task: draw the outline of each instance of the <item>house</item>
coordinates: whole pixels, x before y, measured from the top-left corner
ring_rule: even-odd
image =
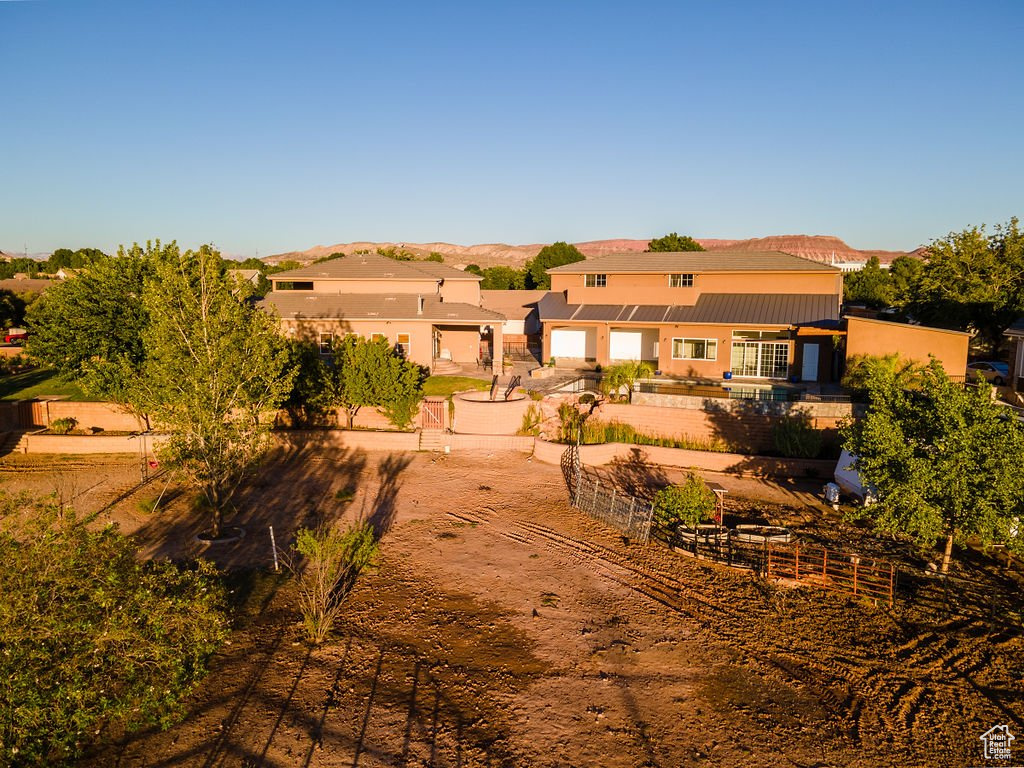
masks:
[[[719,380],[725,374],[754,379],[786,379],[796,375],[805,381],[833,381],[841,374],[832,337],[841,332],[842,272],[833,266],[778,252],[714,252],[611,254],[549,269],[553,289],[537,305],[543,327],[543,359],[554,357],[559,364],[609,364],[624,360],[647,360],[665,375]]]
[[[505,357],[513,357],[517,359],[532,359],[532,355],[540,355],[540,337],[542,328],[537,308],[538,303],[548,292],[544,290],[481,290],[481,304],[484,308],[500,313],[506,318],[502,326]]]
[[[1007,383],[1013,391],[1019,395],[1024,393],[1024,317],[1016,321],[1004,332],[1004,336],[1009,340],[1010,344],[1009,372],[1010,376]]]
[[[828,383],[840,381],[847,357],[857,354],[885,355],[896,352],[907,359],[924,363],[936,356],[951,375],[964,375],[969,335],[953,331],[841,315],[844,273],[835,266],[779,252],[710,252],[611,254],[549,269],[553,289],[537,303],[543,327],[543,360],[555,358],[557,364],[581,367],[612,364],[624,360],[646,360],[664,375],[698,379],[734,378]]]
[[[241,283],[249,283],[255,286],[259,286],[259,279],[261,275],[261,271],[254,269],[226,269],[227,275]]]
[[[434,370],[440,365],[490,365],[495,373],[501,373],[503,314],[481,307],[480,277],[436,262],[400,261],[375,254],[354,254],[271,275],[272,290],[260,304],[278,317],[283,334],[317,342],[326,355],[335,336],[353,334],[369,338],[383,338],[411,360]]]

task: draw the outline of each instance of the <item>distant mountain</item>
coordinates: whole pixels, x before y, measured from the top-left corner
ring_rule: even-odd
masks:
[[[362,249],[374,252],[379,248],[394,248],[407,251],[421,259],[433,252],[442,254],[449,265],[463,267],[472,263],[484,268],[499,265],[519,267],[537,255],[543,244],[524,245],[486,244],[466,246],[440,242],[428,243],[353,242],[326,246],[319,245],[304,251],[296,251],[268,256],[263,261],[275,265],[288,260],[306,264],[337,252],[351,254]],[[748,239],[697,239],[708,250],[755,251],[776,250],[821,262],[865,262],[872,256],[877,256],[882,264],[887,264],[900,255],[921,255],[922,249],[911,252],[897,251],[861,250],[853,248],[835,236],[783,235]],[[575,244],[584,255],[590,257],[611,253],[644,252],[650,239],[607,239],[581,242]]]

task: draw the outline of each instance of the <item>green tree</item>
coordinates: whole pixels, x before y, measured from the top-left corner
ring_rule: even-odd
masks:
[[[11,291],[0,289],[0,330],[15,327],[19,327],[25,322],[26,302],[24,297]]]
[[[879,308],[890,306],[893,300],[894,293],[889,274],[887,270],[881,268],[878,256],[872,256],[864,267],[857,271],[843,274],[844,301],[850,303],[863,303],[870,307]]]
[[[950,381],[936,361],[922,371],[919,389],[907,389],[890,368],[878,367],[867,383],[871,401],[865,417],[847,424],[841,431],[846,449],[858,457],[856,467],[864,482],[876,488],[878,500],[860,511],[882,531],[907,536],[924,546],[934,546],[941,538],[947,540],[941,570],[948,571],[953,544],[976,536],[983,544],[1002,542],[1018,552],[1024,550],[1024,537],[1014,521],[1024,514],[1024,427],[992,399],[989,384],[967,387]]]
[[[224,594],[212,566],[200,562],[195,568],[139,560],[136,547],[112,526],[98,527],[56,507],[3,497],[0,506],[4,524],[0,530],[0,595],[0,765],[51,766],[70,761],[96,740],[121,731],[130,732],[151,726],[169,726],[180,712],[182,702],[204,673],[206,662],[227,635]]]
[[[422,395],[426,372],[421,366],[405,359],[389,346],[385,339],[369,340],[351,334],[335,340],[333,357],[335,381],[333,390],[336,405],[345,410],[348,429],[352,428],[354,418],[362,407],[380,407],[398,428],[406,427]]]
[[[526,286],[531,289],[550,289],[551,285],[550,277],[546,271],[551,268],[584,260],[584,256],[575,246],[562,241],[543,247],[535,258],[527,262],[525,268],[527,273]]]
[[[1024,312],[1024,234],[1020,231],[1017,218],[1012,218],[1007,224],[996,226],[992,236],[986,236],[984,227],[973,227],[947,235],[931,244],[909,309],[922,322],[943,327],[977,332],[997,353],[1003,343],[1003,331]]]
[[[138,387],[145,355],[142,334],[148,324],[148,313],[143,304],[143,283],[158,261],[175,257],[178,248],[172,243],[164,247],[158,242],[120,250],[117,257],[99,260],[80,276],[51,286],[28,309],[26,321],[31,332],[26,347],[27,353],[43,364],[56,369],[63,379],[78,381],[88,394],[114,401],[141,415]]]
[[[890,299],[891,304],[902,309],[912,301],[917,285],[924,267],[924,260],[910,256],[899,256],[891,262],[888,272],[891,286]]]
[[[660,238],[652,239],[648,245],[647,252],[673,252],[704,251],[705,249],[695,240],[689,236],[681,236],[674,232]]]
[[[481,276],[485,275],[480,266],[474,263],[466,266],[464,270],[465,272]]]
[[[168,434],[160,450],[161,457],[201,491],[211,515],[212,536],[220,536],[223,518],[241,481],[257,464],[270,444],[270,422],[263,416],[279,406],[290,391],[295,370],[288,367],[288,350],[273,318],[250,303],[236,281],[227,278],[219,254],[204,245],[198,252],[187,251],[176,258],[159,261],[145,283],[143,302],[150,321],[144,332],[143,403]]]
[[[923,369],[921,364],[901,357],[897,352],[885,356],[865,355],[854,355],[847,359],[845,372],[842,379],[842,386],[846,389],[859,401],[866,400],[869,395],[869,382],[878,377],[892,378],[898,386],[905,388],[919,388]]]
[[[321,355],[318,344],[309,341],[293,340],[288,343],[289,357],[288,368],[295,371],[292,387],[283,404],[284,408],[288,411],[293,425],[307,426],[321,423],[324,419],[336,406],[337,399],[334,366]]]
[[[655,496],[653,504],[655,521],[663,528],[673,530],[680,525],[689,529],[694,529],[710,517],[716,508],[717,500],[714,493],[701,478],[691,472],[683,485],[672,485],[662,489]]]
[[[480,285],[482,290],[520,290],[525,289],[527,283],[528,275],[525,271],[516,269],[506,266],[494,266],[483,270],[483,280]]]
[[[433,251],[423,260],[432,262],[443,263],[444,261],[444,255],[438,252]]]

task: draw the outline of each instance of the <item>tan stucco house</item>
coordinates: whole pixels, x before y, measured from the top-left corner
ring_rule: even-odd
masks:
[[[494,372],[502,372],[502,314],[481,307],[480,277],[439,263],[420,261],[399,261],[375,254],[355,254],[271,275],[272,289],[261,305],[278,316],[283,334],[317,342],[326,354],[335,335],[355,334],[369,338],[383,337],[409,359],[432,369],[442,361],[471,366],[489,360]]]
[[[832,383],[842,376],[845,353],[887,354],[895,343],[904,357],[924,363],[934,353],[952,373],[961,374],[966,360],[968,335],[896,323],[850,322],[841,316],[843,280],[840,268],[780,252],[712,252],[611,254],[549,269],[553,290],[537,303],[543,330],[543,360],[554,358],[557,364],[584,367],[633,360],[647,360],[665,375],[701,379],[737,378]]]

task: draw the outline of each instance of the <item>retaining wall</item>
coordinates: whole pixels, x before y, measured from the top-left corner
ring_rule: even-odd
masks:
[[[453,395],[454,413],[452,428],[455,433],[471,435],[514,435],[521,428],[524,416],[532,403],[530,399],[519,395],[517,399],[506,401],[502,400],[490,401],[486,392],[473,392]]]
[[[835,461],[774,458],[741,454],[708,452],[650,446],[640,446],[618,443],[609,443],[598,445],[580,445],[580,458],[584,466],[599,466],[619,461],[640,461],[644,463],[663,466],[696,469],[758,477],[785,476],[831,477],[835,467]],[[551,464],[559,464],[567,445],[537,439],[533,456],[539,460]]]
[[[636,405],[655,406],[663,408],[702,410],[711,412],[752,413],[775,416],[784,416],[796,413],[807,413],[811,418],[838,419],[847,418],[861,410],[864,406],[847,402],[820,402],[810,401],[792,402],[703,397],[699,396],[634,392],[632,396],[632,403]]]
[[[723,403],[747,402],[747,406],[709,410],[634,404],[604,403],[597,408],[591,418],[603,422],[614,421],[630,425],[643,434],[671,437],[683,436],[708,441],[722,440],[730,446],[752,452],[768,451],[773,448],[772,431],[782,416],[770,411],[762,412],[756,405],[772,406],[778,404],[753,401],[738,401],[722,400]],[[844,416],[811,416],[811,422],[815,428],[834,434]]]
[[[42,454],[131,454],[138,456],[140,452],[140,440],[144,440],[143,449],[147,455],[153,455],[154,443],[159,445],[162,435],[147,435],[143,438],[139,436],[119,435],[61,435],[29,433],[23,436],[19,445],[19,451],[23,453]]]
[[[296,447],[313,445],[337,449],[342,448],[371,451],[417,451],[419,447],[419,432],[383,432],[352,430],[332,430],[296,430],[282,431],[274,433],[275,438],[279,444]]]

